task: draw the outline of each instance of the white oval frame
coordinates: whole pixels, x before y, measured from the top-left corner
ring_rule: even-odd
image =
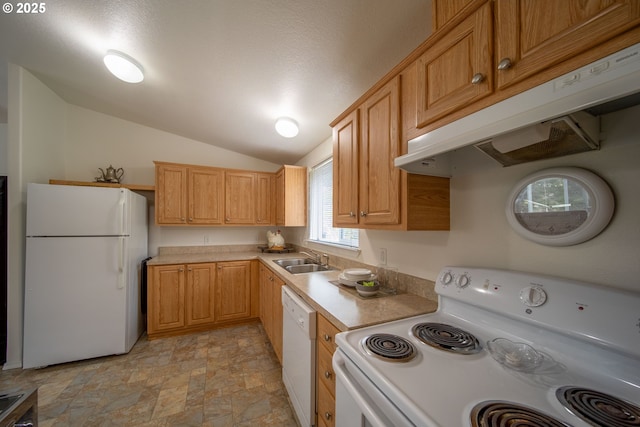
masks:
[[[584,169],[572,167],[562,167],[542,170],[529,175],[518,182],[509,195],[506,206],[506,214],[508,222],[518,234],[527,239],[543,245],[554,246],[568,246],[578,244],[590,240],[604,230],[612,218],[615,204],[613,192],[605,181],[595,174]],[[513,208],[516,198],[528,185],[539,180],[553,177],[565,178],[579,182],[589,194],[592,208],[590,213],[584,223],[574,230],[560,235],[541,235],[533,232],[524,227],[517,219]]]

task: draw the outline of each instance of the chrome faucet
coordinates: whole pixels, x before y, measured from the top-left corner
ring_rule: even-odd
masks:
[[[321,255],[317,253],[310,249],[309,250],[311,253],[303,251],[302,251],[298,253],[303,254],[313,259],[318,264],[320,264]]]

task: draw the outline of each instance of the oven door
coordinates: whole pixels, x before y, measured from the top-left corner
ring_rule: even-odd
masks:
[[[335,425],[343,427],[359,427],[363,426],[382,427],[395,427],[416,426],[406,418],[362,372],[338,347],[334,354],[332,362],[336,378],[336,398]]]

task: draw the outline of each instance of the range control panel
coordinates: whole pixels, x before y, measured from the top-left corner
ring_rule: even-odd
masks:
[[[610,287],[549,276],[506,270],[453,266],[448,266],[441,271],[436,281],[436,291],[442,300],[450,299],[463,302],[484,309],[541,326],[570,335],[597,341],[603,344],[613,346],[636,355],[640,356],[640,294]]]

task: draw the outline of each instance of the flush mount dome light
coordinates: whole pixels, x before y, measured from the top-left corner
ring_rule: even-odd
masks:
[[[144,78],[143,70],[141,65],[137,63],[134,59],[121,52],[113,50],[109,50],[104,58],[105,65],[110,72],[118,78],[129,83],[140,83]]]
[[[290,118],[283,117],[276,120],[275,127],[277,132],[282,136],[288,138],[293,138],[298,134],[299,130],[298,125],[296,121]]]

